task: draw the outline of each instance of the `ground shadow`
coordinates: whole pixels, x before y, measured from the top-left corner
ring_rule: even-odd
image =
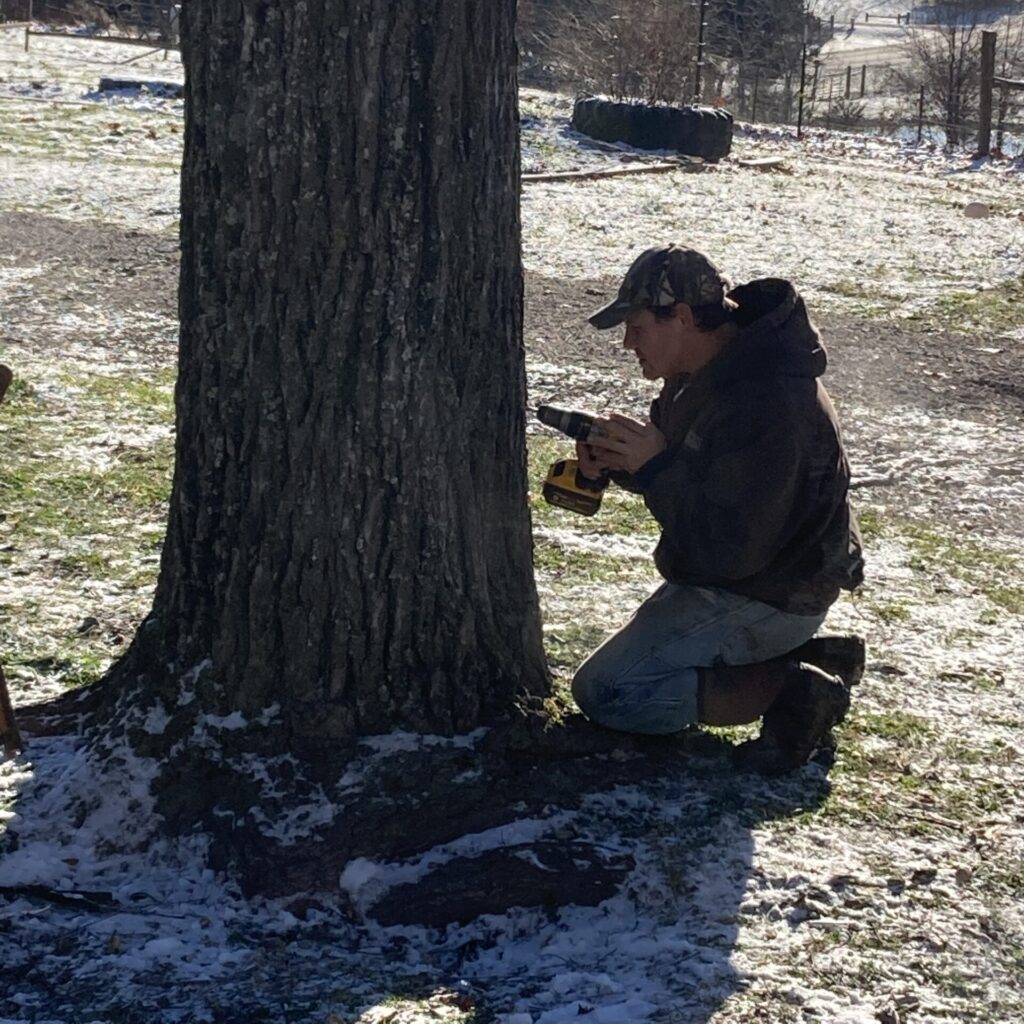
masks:
[[[352,887],[269,900],[244,897],[227,877],[213,878],[196,837],[172,844],[147,824],[131,762],[90,763],[73,736],[29,737],[32,761],[23,758],[7,792],[12,812],[0,880],[87,890],[99,898],[77,908],[35,891],[3,892],[5,928],[0,933],[0,1015],[25,1021],[91,1017],[112,1021],[333,1021],[349,1024],[371,1007],[387,1004],[395,1024],[430,1018],[482,1024],[514,1012],[536,1024],[551,1024],[592,1014],[600,1021],[703,1023],[744,983],[731,962],[754,857],[753,829],[765,821],[818,807],[830,791],[825,773],[816,765],[778,782],[740,775],[731,770],[724,740],[699,734],[593,753],[431,747],[386,758],[381,778],[415,779],[418,787],[463,775],[473,760],[496,772],[487,783],[494,825],[478,830],[454,807],[447,825],[430,826],[423,809],[420,852],[369,862],[364,874],[388,886],[415,878],[427,892],[433,868],[504,845],[517,858],[546,867],[544,841],[576,854],[585,847],[608,861],[630,866],[612,892],[592,905],[567,905],[557,898],[434,926],[406,923],[383,927]],[[293,843],[277,850],[277,864],[309,853]],[[496,872],[487,887],[501,892],[507,880]],[[337,863],[351,865],[352,843]]]

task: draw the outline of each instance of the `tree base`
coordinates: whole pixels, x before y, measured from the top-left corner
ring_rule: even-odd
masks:
[[[669,738],[636,737],[601,729],[576,714],[555,725],[529,715],[493,730],[475,744],[419,736],[416,749],[365,754],[365,746],[350,752],[343,774],[321,762],[319,778],[301,783],[319,798],[309,806],[310,818],[330,813],[330,822],[294,839],[270,836],[253,812],[227,816],[222,807],[205,825],[215,838],[212,854],[214,867],[232,873],[246,893],[280,896],[301,892],[338,892],[346,866],[361,857],[376,863],[410,860],[463,838],[505,828],[505,842],[468,857],[449,849],[450,859],[418,880],[353,908],[358,913],[385,923],[449,923],[513,907],[597,903],[611,895],[633,865],[628,857],[610,857],[570,834],[558,836],[558,811],[577,809],[587,795],[680,772],[703,774],[722,764],[728,743],[697,732]],[[194,774],[176,772],[160,797],[162,809],[173,816],[182,794],[230,791],[229,779],[215,780],[197,764]],[[513,822],[541,818],[552,823],[541,839],[524,843]],[[253,793],[238,794],[238,807],[250,803]]]
[[[552,908],[568,904],[593,905],[613,895],[632,870],[632,858],[589,845],[571,826],[572,814],[589,795],[680,774],[717,780],[732,746],[720,738],[696,730],[667,737],[632,736],[597,727],[576,713],[553,723],[538,706],[486,730],[458,738],[395,733],[304,753],[302,760],[282,749],[283,730],[269,721],[233,728],[196,711],[155,724],[151,711],[126,694],[114,719],[101,718],[94,728],[93,748],[101,752],[111,735],[123,734],[137,753],[160,762],[152,791],[165,828],[172,834],[205,833],[210,837],[209,864],[233,878],[246,896],[326,895],[350,900],[353,914],[385,925],[418,923],[438,927],[519,906]],[[83,695],[34,711],[25,719],[49,732],[57,719],[66,725],[79,718],[87,697]],[[390,887],[353,885],[353,874],[389,875],[397,862],[417,880]]]

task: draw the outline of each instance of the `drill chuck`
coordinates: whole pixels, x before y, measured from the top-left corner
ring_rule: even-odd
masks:
[[[540,405],[537,410],[537,417],[541,422],[558,430],[572,438],[585,442],[589,438],[594,427],[594,417],[586,413],[568,410],[549,405]],[[596,437],[599,431],[595,430]]]

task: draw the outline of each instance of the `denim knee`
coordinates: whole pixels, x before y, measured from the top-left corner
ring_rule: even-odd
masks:
[[[610,680],[603,678],[603,674],[593,666],[589,659],[576,672],[572,681],[571,690],[574,701],[587,718],[600,724],[605,724],[602,712],[612,701],[612,686]]]
[[[696,722],[696,670],[690,669],[664,671],[663,665],[651,676],[645,670],[651,668],[651,659],[646,659],[631,671],[615,670],[617,666],[596,666],[590,661],[584,663],[573,678],[572,693],[579,708],[588,719],[607,728],[642,734],[670,734]]]

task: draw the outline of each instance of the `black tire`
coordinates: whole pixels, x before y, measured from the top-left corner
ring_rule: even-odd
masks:
[[[613,102],[590,97],[576,100],[571,124],[577,131],[596,139],[609,142],[622,142],[639,149],[666,149],[701,158],[708,162],[716,162],[729,153],[732,139],[733,117],[727,110],[699,106],[675,107]]]

